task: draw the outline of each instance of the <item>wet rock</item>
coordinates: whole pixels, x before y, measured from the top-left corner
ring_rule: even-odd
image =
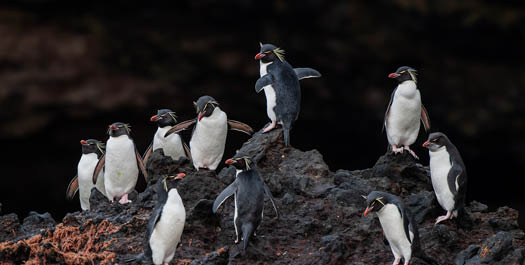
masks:
[[[459,240],[458,235],[456,232],[452,231],[446,226],[442,224],[436,224],[432,229],[432,233],[433,237],[437,239],[439,243],[443,246],[450,247],[455,247]]]
[[[469,260],[472,259],[478,252],[480,248],[480,246],[478,245],[470,245],[467,249],[463,250],[460,252],[458,254],[455,258],[454,263],[456,265],[464,265],[468,259]]]
[[[478,255],[482,263],[488,263],[492,261],[497,261],[502,259],[512,248],[512,236],[507,232],[502,231],[497,233],[497,234],[493,236],[488,238],[481,246]]]
[[[436,198],[434,193],[430,191],[424,191],[418,194],[412,194],[405,200],[405,204],[408,208],[412,214],[412,215],[417,223],[421,223],[429,213],[434,212],[438,210]]]
[[[290,193],[286,193],[281,200],[281,204],[288,205],[293,203],[294,202],[294,198],[292,194]]]
[[[17,236],[19,234],[20,226],[19,220],[17,215],[13,213],[5,215],[4,215],[0,217],[0,242],[11,240]]]
[[[473,202],[470,202],[468,207],[467,207],[470,211],[471,212],[479,212],[483,213],[488,211],[488,206],[479,202],[475,201],[471,201]]]
[[[56,223],[56,221],[51,217],[50,213],[47,212],[43,214],[38,214],[37,212],[31,211],[27,217],[23,220],[22,228],[27,235],[30,235],[32,232],[41,230],[46,229],[51,229],[55,227]]]

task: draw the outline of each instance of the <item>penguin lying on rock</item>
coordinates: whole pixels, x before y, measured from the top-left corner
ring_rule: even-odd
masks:
[[[242,232],[243,248],[244,253],[252,236],[261,223],[263,217],[264,199],[264,192],[269,197],[278,219],[279,214],[270,190],[264,182],[256,169],[252,161],[247,157],[238,157],[226,160],[226,164],[233,165],[236,169],[236,177],[233,183],[223,190],[215,200],[212,210],[216,213],[221,204],[230,196],[234,194],[234,203],[235,207],[234,216],[234,224],[236,235],[235,244],[239,242],[241,232]]]
[[[92,178],[93,172],[99,160],[104,153],[104,144],[97,140],[93,139],[89,139],[80,141],[82,148],[82,155],[77,167],[77,174],[71,181],[68,186],[66,193],[66,199],[71,200],[79,189],[79,197],[82,210],[90,210],[89,198],[93,187],[96,187],[102,194],[106,195],[104,184],[103,172],[99,173],[98,179],[95,185],[92,182]]]
[[[430,130],[430,122],[428,114],[421,102],[421,98],[420,93],[417,87],[416,70],[407,66],[402,66],[397,69],[395,73],[388,74],[388,77],[397,80],[399,84],[391,95],[390,101],[386,111],[383,124],[386,129],[387,137],[388,141],[391,146],[394,153],[401,153],[406,149],[414,158],[418,159],[418,156],[410,149],[410,145],[416,141],[420,127],[420,120],[422,121],[426,131]]]
[[[263,131],[263,133],[270,131],[275,127],[278,122],[282,124],[285,144],[286,146],[290,146],[290,139],[289,135],[292,125],[297,119],[300,111],[301,95],[299,80],[306,78],[318,77],[322,76],[319,72],[311,68],[293,68],[289,63],[284,60],[285,51],[271,44],[261,44],[260,51],[255,57],[256,60],[260,60],[260,76],[255,85],[255,89],[257,93],[264,89],[267,103],[267,114],[271,122]]]
[[[466,213],[464,208],[465,202],[467,183],[467,178],[466,169],[460,154],[456,148],[444,133],[436,132],[429,135],[428,139],[423,145],[423,147],[429,148],[431,178],[434,191],[437,199],[442,208],[446,210],[447,214],[443,216],[439,216],[436,220],[435,224],[454,217],[462,218]]]
[[[438,264],[435,260],[429,257],[422,251],[420,243],[418,230],[416,222],[408,212],[400,198],[394,195],[385,192],[373,191],[367,196],[363,196],[367,202],[367,207],[364,212],[364,216],[371,212],[376,212],[385,236],[390,246],[392,252],[395,258],[393,265],[398,265],[403,258],[404,264],[408,265],[412,257],[417,257],[431,264]]]
[[[243,132],[249,135],[253,134],[253,129],[249,126],[241,122],[227,119],[226,113],[221,110],[217,101],[213,98],[209,96],[202,96],[194,103],[198,117],[194,119],[179,123],[170,129],[165,133],[165,137],[169,137],[171,134],[179,132],[188,128],[192,125],[196,124],[192,133],[190,144],[191,155],[194,167],[198,170],[201,168],[206,168],[210,170],[215,170],[219,164],[222,158],[224,152],[228,128],[234,130]]]
[[[104,167],[104,183],[106,190],[106,195],[112,203],[116,198],[120,198],[119,202],[123,204],[131,202],[128,198],[128,195],[134,188],[138,179],[138,168],[140,168],[147,183],[148,177],[142,159],[137,150],[134,142],[130,136],[130,125],[119,122],[110,125],[108,129],[109,138],[106,144],[106,153],[100,159],[93,174],[93,183],[96,183],[99,174]]]
[[[185,224],[186,214],[183,202],[176,188],[178,181],[184,178],[185,173],[180,173],[175,176],[165,176],[162,180],[157,182],[157,189],[158,201],[148,223],[146,239],[146,247],[143,253],[124,262],[144,262],[158,264],[163,264],[167,265],[173,258],[175,254],[176,248],[180,240]]]

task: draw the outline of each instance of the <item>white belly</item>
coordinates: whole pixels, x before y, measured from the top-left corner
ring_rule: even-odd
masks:
[[[405,81],[399,85],[395,93],[386,123],[386,131],[388,140],[390,144],[401,145],[411,145],[416,141],[420,128],[421,106],[421,100],[419,91],[417,89],[416,84],[412,81]]]
[[[446,147],[442,147],[435,152],[429,151],[430,161],[430,166],[432,185],[439,203],[445,210],[450,211],[454,208],[454,198],[448,184],[448,174],[451,168],[449,153],[446,151]]]
[[[276,105],[276,95],[275,90],[272,85],[268,85],[264,87],[263,88],[265,93],[267,105],[267,114],[270,119],[270,120],[275,121],[277,120],[274,108]],[[260,62],[260,75],[261,77],[267,74],[267,66],[271,64],[272,62],[268,63],[264,63]]]
[[[195,127],[195,130],[190,141],[190,147],[194,166],[196,169],[201,168],[207,168],[211,170],[215,170],[219,164],[222,158],[224,152],[228,127],[227,126],[227,115],[218,107],[216,107],[213,113],[209,117],[205,117],[198,121]]]
[[[149,242],[152,252],[153,263],[158,264],[169,263],[173,258],[177,246],[180,240],[184,227],[186,214],[184,206],[180,197],[176,189],[171,189],[168,194],[168,198],[166,203],[163,208],[162,214],[153,231],[149,240]]]
[[[107,142],[106,147],[105,169],[104,174],[104,180],[107,196],[110,200],[120,197],[132,191],[136,184],[138,177],[138,167],[135,154],[135,148],[132,140],[127,135],[123,135],[118,137],[110,137]]]
[[[164,137],[165,133],[173,126],[167,126],[162,128],[159,127],[157,131],[154,136],[153,142],[152,151],[154,151],[161,148],[166,156],[170,156],[173,160],[177,160],[182,157],[186,157],[180,136],[177,132],[169,135],[168,137]]]
[[[412,252],[411,245],[407,238],[404,228],[402,219],[398,209],[395,205],[391,204],[387,204],[377,213],[386,238],[388,241],[390,246],[393,253],[396,258],[401,258],[402,256],[406,260],[410,260]],[[412,232],[409,232],[412,241],[413,237]]]
[[[98,162],[98,157],[94,152],[89,154],[83,154],[78,164],[77,171],[78,180],[79,188],[79,192],[80,202],[82,210],[90,210],[89,198],[91,193],[91,189],[95,186],[92,182],[92,178],[94,170]],[[104,182],[103,171],[101,171],[97,179],[97,183],[96,187],[102,194],[106,195],[104,187]]]

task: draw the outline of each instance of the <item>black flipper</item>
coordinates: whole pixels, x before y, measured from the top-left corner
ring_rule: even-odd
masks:
[[[78,177],[78,175],[74,175],[76,176],[71,180],[66,191],[66,199],[68,200],[72,200],[79,188]]]
[[[148,174],[145,168],[144,163],[138,151],[135,146],[135,151],[137,163],[139,167],[142,172],[143,175],[146,182],[147,183],[149,178],[148,175]]]
[[[103,168],[105,163],[105,155],[106,154],[102,155],[97,164],[94,170],[94,173],[92,177],[93,183],[93,184],[97,185],[96,184],[98,177],[99,174]]]
[[[192,157],[190,148],[189,147],[186,143],[182,142],[183,147],[186,155],[190,161],[192,161]]]
[[[399,211],[403,222],[404,231],[406,235],[409,242],[412,243],[412,239],[410,237],[409,221],[408,217],[397,204],[395,204]]]
[[[231,184],[220,193],[214,202],[212,210],[213,210],[213,213],[216,213],[221,204],[229,197],[235,193],[237,189],[237,181],[236,183],[235,181]]]
[[[382,129],[382,133],[385,130],[386,126],[387,120],[389,116],[390,107],[391,107],[395,93],[397,89],[397,88],[392,92],[389,103],[387,107],[387,109],[385,113],[383,125]]]
[[[428,113],[425,107],[421,103],[421,121],[423,122],[424,128],[426,132],[429,132],[430,128],[430,121]]]
[[[146,257],[151,258],[152,254],[152,252],[151,248],[149,244],[149,240],[152,234],[157,223],[160,219],[162,214],[162,210],[165,204],[159,204],[155,209],[150,217],[150,219],[148,223],[147,232],[145,240],[145,243],[147,246],[144,253]]]
[[[310,68],[295,68],[292,70],[294,70],[299,80],[307,78],[316,78],[321,77],[321,75],[317,70]]]
[[[265,86],[272,84],[274,79],[272,75],[269,73],[263,76],[258,79],[255,85],[255,90],[258,94]]]
[[[250,126],[244,123],[237,121],[233,120],[229,120],[227,121],[229,129],[238,131],[243,132],[249,135],[252,135],[254,131],[253,130]]]
[[[152,151],[152,144],[154,143],[151,143],[144,154],[142,158],[144,165],[146,165],[150,155],[151,155]]]
[[[273,196],[268,186],[263,181],[263,184],[264,190],[266,194],[269,198],[271,202],[277,217],[278,220],[280,216],[278,209],[275,204]]]
[[[177,133],[184,130],[188,129],[189,127],[195,123],[196,123],[197,119],[191,119],[177,124],[165,133],[164,137],[166,137],[171,134],[173,133]]]

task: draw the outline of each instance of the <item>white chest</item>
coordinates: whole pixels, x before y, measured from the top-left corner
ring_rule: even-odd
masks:
[[[212,170],[216,169],[222,158],[225,146],[228,127],[227,122],[227,115],[218,107],[216,107],[213,113],[209,117],[205,117],[198,121],[190,141],[190,147],[193,161],[195,168],[208,168]]]
[[[170,156],[172,159],[177,160],[181,158],[186,156],[184,150],[180,136],[177,132],[169,135],[168,137],[164,137],[165,133],[173,126],[166,126],[161,128],[159,127],[156,132],[154,136],[153,142],[152,151],[161,148],[166,156]]]
[[[133,142],[127,135],[116,137],[110,137],[106,145],[106,152],[104,178],[106,191],[109,198],[121,196],[127,193],[133,189],[136,183],[138,176],[138,167],[135,154],[135,148]]]
[[[268,85],[263,88],[265,93],[265,95],[267,102],[267,114],[271,121],[276,121],[277,118],[275,113],[274,108],[276,105],[276,95],[274,87],[272,85]],[[267,67],[273,62],[267,63],[260,62],[260,75],[261,77],[267,74]]]
[[[393,97],[388,118],[386,122],[386,128],[388,139],[391,144],[406,145],[410,145],[415,142],[420,128],[421,106],[421,100],[419,90],[417,90],[416,84],[412,81],[405,81],[399,85]]]
[[[78,164],[77,171],[78,180],[79,188],[79,194],[81,206],[82,210],[90,210],[89,199],[91,190],[94,186],[92,182],[92,178],[94,170],[98,162],[98,157],[94,152],[89,154],[83,154]],[[97,187],[105,196],[104,183],[103,172],[100,173],[97,179]]]
[[[430,161],[430,167],[432,184],[437,198],[441,206],[447,210],[452,210],[454,206],[454,200],[452,192],[450,190],[448,183],[448,175],[452,165],[450,161],[450,157],[447,151],[445,145],[436,151],[429,151]]]
[[[377,213],[382,227],[385,235],[395,256],[398,257],[403,257],[406,259],[410,259],[411,255],[411,245],[407,238],[406,234],[404,229],[403,220],[400,213],[398,209],[395,205],[391,204],[387,204]],[[409,232],[412,241],[413,237],[412,232]]]

